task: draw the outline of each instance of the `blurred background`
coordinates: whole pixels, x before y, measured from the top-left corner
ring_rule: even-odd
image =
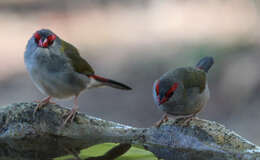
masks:
[[[154,81],[167,71],[173,68],[181,66],[194,66],[202,56],[214,56],[215,64],[209,73],[209,86],[211,90],[211,98],[209,104],[198,116],[202,118],[219,122],[260,146],[260,129],[259,125],[260,119],[260,67],[260,2],[256,0],[214,0],[208,1],[196,0],[133,0],[129,1],[119,0],[79,0],[75,1],[47,0],[43,1],[27,0],[0,0],[0,40],[1,50],[0,57],[1,61],[0,66],[0,106],[16,102],[30,102],[44,97],[33,84],[26,71],[23,60],[24,52],[27,41],[37,29],[48,28],[67,41],[75,45],[79,50],[82,56],[87,59],[99,75],[105,76],[130,85],[134,89],[129,92],[107,88],[94,89],[80,95],[80,111],[85,112],[90,115],[138,127],[148,127],[152,125],[164,114],[156,108],[152,96],[152,86]],[[54,100],[59,104],[71,106],[73,102],[72,100]]]

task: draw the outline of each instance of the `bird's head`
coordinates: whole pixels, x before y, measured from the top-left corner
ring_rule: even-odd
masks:
[[[179,87],[179,83],[177,82],[173,82],[173,83],[169,81],[161,80],[157,80],[155,83],[154,89],[154,93],[157,101],[159,105],[161,105],[165,103],[170,100],[175,93],[178,87]]]
[[[44,48],[48,48],[53,45],[54,42],[57,38],[57,36],[51,31],[47,29],[42,29],[37,31],[36,31],[33,36],[34,40],[34,41],[37,45],[39,47]]]

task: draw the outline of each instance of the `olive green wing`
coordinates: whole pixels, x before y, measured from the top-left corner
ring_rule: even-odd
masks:
[[[183,84],[185,89],[187,89],[197,87],[200,89],[200,93],[202,93],[204,90],[206,86],[206,79],[207,77],[205,72],[203,71],[201,71],[197,69],[188,69],[184,72],[183,77]]]
[[[62,46],[60,49],[62,54],[63,53],[71,60],[71,64],[75,71],[79,73],[87,75],[87,76],[95,74],[93,68],[89,65],[87,61],[81,57],[77,49],[72,45],[65,41],[61,40],[62,44]]]

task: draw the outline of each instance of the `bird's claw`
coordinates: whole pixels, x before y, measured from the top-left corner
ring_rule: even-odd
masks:
[[[191,121],[192,121],[195,116],[196,115],[190,115],[192,116],[182,118],[176,119],[175,123],[180,123],[184,125],[182,126],[189,126]]]
[[[41,109],[41,107],[42,109],[44,105],[47,105],[45,104],[39,103],[34,110],[33,115],[35,115],[35,113]]]
[[[36,112],[43,108],[44,107],[48,104],[56,104],[54,102],[50,102],[51,97],[48,97],[40,101],[33,101],[37,103],[38,103],[35,109],[34,108],[33,116],[35,116]]]
[[[77,113],[77,110],[73,108],[72,108],[69,114],[65,120],[63,124],[64,127],[68,122],[70,119],[71,124],[72,123]]]
[[[163,116],[160,120],[156,122],[155,126],[158,128],[160,127],[162,123],[164,123],[168,121],[168,117],[166,113],[164,116],[163,114]]]
[[[188,118],[184,120],[184,124],[188,125],[186,126],[190,125],[191,120],[192,122],[193,117],[192,115],[192,117],[188,117]]]
[[[37,103],[41,104],[39,103],[43,103],[44,100],[36,100],[32,102]],[[56,103],[49,100],[48,103],[47,103],[43,105],[52,104],[56,104]]]

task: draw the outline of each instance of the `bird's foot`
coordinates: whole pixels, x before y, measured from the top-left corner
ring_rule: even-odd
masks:
[[[70,122],[74,122],[73,121],[77,113],[77,109],[76,108],[72,108],[69,114],[65,120],[63,124],[64,127],[68,122],[70,119]]]
[[[78,104],[78,95],[76,95],[74,99],[74,105],[69,114],[65,120],[62,126],[63,127],[66,125],[69,120],[70,120],[72,123],[77,113],[78,107],[79,109]]]
[[[193,120],[194,116],[190,116],[192,117],[188,117],[184,120],[184,124],[187,126],[189,126],[191,121]]]
[[[176,124],[180,123],[184,126],[189,126],[191,121],[192,121],[195,116],[196,115],[190,115],[192,116],[184,117],[176,119],[175,123],[178,123]]]
[[[51,97],[49,96],[40,101],[35,101],[37,104],[38,102],[38,104],[34,110],[33,115],[35,115],[35,113],[44,107],[48,104],[53,103],[51,104],[56,104],[54,102],[50,102]]]
[[[162,123],[164,123],[168,121],[168,115],[166,114],[164,114],[162,118],[158,121],[157,121],[155,125],[158,129],[160,127]]]

